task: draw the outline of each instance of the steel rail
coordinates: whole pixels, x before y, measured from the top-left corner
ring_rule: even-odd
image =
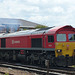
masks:
[[[43,68],[35,66],[25,65],[17,64],[5,63],[0,63],[0,66],[5,67],[9,68],[7,67],[15,69],[24,70],[32,72],[38,73],[42,75],[42,74],[46,74],[47,72],[47,68]],[[70,70],[72,71],[68,70],[64,69],[65,68],[62,69],[58,68],[60,69],[56,68],[49,68],[49,74],[53,74],[58,75],[62,74],[62,75],[66,74],[70,74],[74,75],[75,74],[75,70]],[[67,67],[67,69],[68,69],[68,68]],[[70,68],[69,67],[69,69],[70,69]]]

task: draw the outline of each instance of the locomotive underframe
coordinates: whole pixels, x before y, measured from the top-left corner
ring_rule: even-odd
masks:
[[[42,50],[41,47],[39,51],[38,49],[36,50],[32,49],[34,50],[30,49],[32,50],[28,49],[28,51],[26,47],[26,49],[22,48],[24,49],[17,49],[19,48],[14,49],[16,48],[12,49],[14,48],[9,49],[11,48],[7,49],[9,48],[6,49],[2,48],[4,49],[0,49],[0,60],[9,61],[15,61],[22,62],[24,64],[40,65],[45,65],[45,60],[49,60],[50,61],[50,65],[54,66],[52,65],[60,66],[64,66],[65,67],[66,66],[75,65],[75,56],[71,57],[65,57],[63,56],[55,57],[55,52],[52,48],[51,51],[46,49],[47,50]],[[22,52],[20,51],[22,50]]]
[[[45,51],[47,50],[41,50],[41,47],[39,51],[38,49],[36,50],[33,49],[33,50],[28,49],[30,50],[24,49],[26,50],[21,49],[16,49],[10,48],[12,49],[7,48],[7,49],[2,48],[1,50],[0,48],[0,60],[9,61],[16,61],[21,62],[25,64],[32,64],[37,65],[35,64],[40,65],[45,65],[45,60],[50,60],[50,64],[52,64],[54,61],[53,60],[55,56],[55,53],[53,49],[51,50],[53,51],[47,51],[49,50]],[[22,50],[22,52],[20,51]]]

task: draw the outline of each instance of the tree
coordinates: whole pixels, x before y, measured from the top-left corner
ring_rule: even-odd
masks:
[[[42,25],[38,25],[34,28],[46,28],[47,26]]]

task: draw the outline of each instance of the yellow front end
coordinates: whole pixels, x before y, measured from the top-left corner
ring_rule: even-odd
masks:
[[[56,64],[59,66],[70,66],[75,65],[75,42],[56,42],[55,45],[55,52],[56,60]]]
[[[69,57],[73,57],[75,54],[75,42],[56,42],[55,45],[55,55],[56,57],[61,56],[63,55],[64,57],[68,56]]]

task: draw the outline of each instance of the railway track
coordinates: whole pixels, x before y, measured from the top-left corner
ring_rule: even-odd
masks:
[[[17,63],[0,63],[0,67],[4,67],[9,68],[21,70],[32,72],[42,75],[46,75],[47,73],[47,68],[43,68],[35,66],[25,65],[24,65]],[[75,68],[71,68],[71,67],[66,68],[58,67],[60,68],[56,67],[58,68],[55,67],[51,68],[53,67],[49,68],[48,72],[49,70],[49,75],[53,74],[54,75],[62,75],[60,74],[65,75],[66,74],[75,75]],[[14,74],[10,74],[8,75],[12,75]]]

